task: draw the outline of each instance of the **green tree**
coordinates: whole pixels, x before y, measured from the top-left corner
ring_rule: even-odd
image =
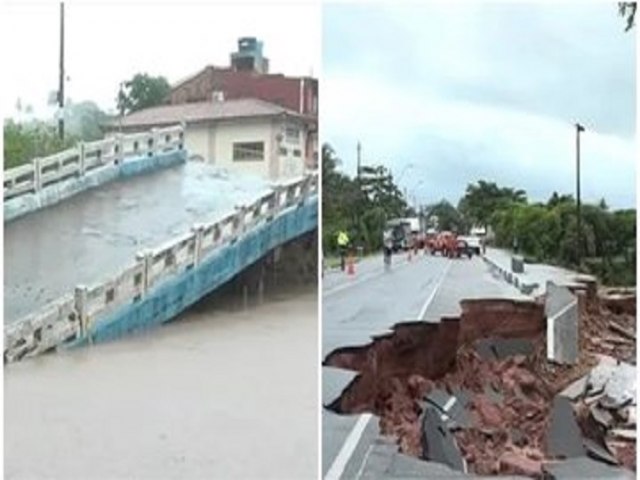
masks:
[[[165,102],[171,91],[170,85],[165,77],[161,76],[154,77],[144,73],[138,73],[130,80],[123,82],[122,87],[119,91],[116,98],[118,110],[123,114],[129,113],[155,106],[160,105]]]
[[[634,27],[635,23],[635,17],[637,6],[637,2],[618,2],[618,6],[619,14],[626,19],[626,24],[625,31],[628,31]]]
[[[437,219],[437,226],[440,231],[452,231],[462,234],[468,230],[468,226],[461,214],[458,211],[451,203],[444,199],[437,203],[426,207],[426,217],[432,219]]]
[[[474,184],[469,184],[463,197],[458,204],[458,209],[466,218],[470,222],[476,225],[486,227],[490,225],[491,218],[499,210],[512,203],[526,203],[526,193],[522,190],[518,190],[510,188],[501,188],[495,183],[481,180]]]
[[[64,141],[59,139],[56,124],[40,121],[35,121],[24,124],[14,122],[11,118],[4,122],[3,128],[4,146],[3,152],[4,156],[4,169],[11,168],[29,162],[37,157],[47,156],[63,150],[72,146],[79,140],[73,135],[66,135]]]
[[[65,129],[66,133],[84,141],[91,141],[103,138],[102,126],[108,118],[108,115],[104,112],[92,101],[84,101],[77,103],[69,101],[65,107]]]
[[[341,160],[330,145],[326,144],[322,148],[322,169],[323,193],[322,197],[323,213],[323,247],[328,253],[336,248],[336,233],[341,230],[347,230],[353,243],[369,251],[381,249],[382,233],[387,220],[406,215],[407,205],[389,170],[382,166],[371,165],[361,168],[360,177],[352,178],[339,171]]]

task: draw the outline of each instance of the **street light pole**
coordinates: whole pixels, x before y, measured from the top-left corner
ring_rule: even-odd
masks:
[[[580,267],[582,258],[581,255],[582,240],[581,229],[581,207],[580,184],[580,133],[586,130],[580,123],[576,123],[576,200],[577,204],[576,206],[577,224],[576,235],[576,253],[578,270]]]
[[[60,60],[59,69],[59,82],[58,101],[60,110],[59,112],[58,127],[60,140],[64,140],[64,2],[60,2],[60,51],[59,62]]]

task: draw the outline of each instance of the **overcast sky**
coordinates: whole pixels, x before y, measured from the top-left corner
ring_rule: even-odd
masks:
[[[526,190],[532,200],[546,200],[554,190],[564,193],[575,193],[575,121],[587,126],[581,144],[583,199],[596,201],[603,196],[612,207],[635,207],[635,31],[624,33],[624,20],[617,15],[616,4],[466,4],[445,4],[390,6],[326,5],[323,9],[323,72],[320,96],[321,114],[321,136],[336,149],[348,173],[355,174],[356,142],[361,140],[363,163],[386,163],[401,179],[400,183],[422,202],[430,203],[444,198],[456,203],[469,182],[485,179]]]
[[[228,66],[230,53],[236,50],[238,37],[255,36],[264,41],[264,54],[270,60],[270,72],[294,75],[318,75],[320,66],[320,6],[312,5],[230,3],[226,4],[164,3],[154,2],[119,4],[65,2],[66,70],[69,79],[65,86],[67,95],[74,101],[93,100],[103,109],[114,109],[119,83],[139,72],[165,76],[172,83],[192,75],[209,64]],[[3,45],[3,81],[2,110],[5,116],[14,114],[17,98],[24,105],[31,104],[37,112],[51,113],[46,108],[48,93],[57,89],[59,56],[59,8],[57,2],[43,3],[3,2],[1,13],[3,24],[0,35]]]

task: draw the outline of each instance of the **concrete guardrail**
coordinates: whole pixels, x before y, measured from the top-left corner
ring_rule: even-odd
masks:
[[[144,323],[156,323],[168,320],[175,314],[265,254],[279,243],[288,240],[317,224],[318,174],[314,173],[278,185],[249,204],[240,206],[215,221],[194,225],[191,230],[154,249],[138,253],[134,262],[113,277],[92,286],[78,285],[73,292],[18,321],[4,326],[4,363],[37,355],[61,346],[85,343],[100,335],[99,325],[109,324],[112,331],[114,322],[103,320],[119,312],[117,331],[131,330]],[[178,300],[167,300],[166,292],[162,293],[162,286],[177,278],[183,282]],[[311,198],[316,199],[312,205],[308,205],[304,218],[296,212]],[[222,264],[218,257],[234,258],[234,265]],[[201,267],[202,278],[194,279],[191,275]],[[224,249],[237,242],[239,246],[232,252]],[[153,305],[153,299],[165,306]],[[224,275],[219,274],[224,266]],[[192,288],[197,282],[199,288]],[[123,322],[123,316],[130,316]],[[137,317],[131,321],[131,314]]]
[[[184,142],[184,125],[178,125],[159,129],[153,129],[148,132],[126,135],[118,134],[114,137],[86,143],[81,143],[71,148],[47,157],[34,159],[30,163],[13,168],[4,171],[4,196],[5,200],[29,193],[37,193],[47,186],[61,181],[68,178],[81,176],[97,168],[110,165],[117,165],[128,157],[144,155],[150,156],[176,149],[182,149]]]
[[[512,285],[525,295],[530,295],[539,287],[538,283],[532,282],[528,282],[519,275],[501,265],[497,262],[486,255],[482,255],[483,259],[493,271],[498,273],[506,282]]]

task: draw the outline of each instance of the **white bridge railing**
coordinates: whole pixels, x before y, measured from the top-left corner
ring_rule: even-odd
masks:
[[[126,135],[118,134],[114,137],[96,141],[78,144],[71,148],[47,157],[33,159],[30,163],[13,168],[4,171],[4,199],[10,198],[25,194],[38,192],[44,187],[68,178],[82,176],[87,172],[108,165],[117,165],[127,157],[145,155],[152,155],[177,148],[182,149],[184,144],[184,125],[178,125],[159,129],[153,129],[149,132],[137,133]]]
[[[64,342],[85,337],[91,322],[99,316],[104,315],[125,304],[140,301],[153,286],[195,266],[222,245],[232,242],[259,223],[269,221],[283,210],[302,203],[305,199],[318,193],[318,174],[309,175],[280,184],[248,205],[239,206],[216,221],[194,225],[190,231],[154,249],[138,253],[134,262],[113,277],[93,286],[77,286],[74,292],[13,323],[4,326],[4,362],[10,362],[28,356],[34,356],[54,348]]]

